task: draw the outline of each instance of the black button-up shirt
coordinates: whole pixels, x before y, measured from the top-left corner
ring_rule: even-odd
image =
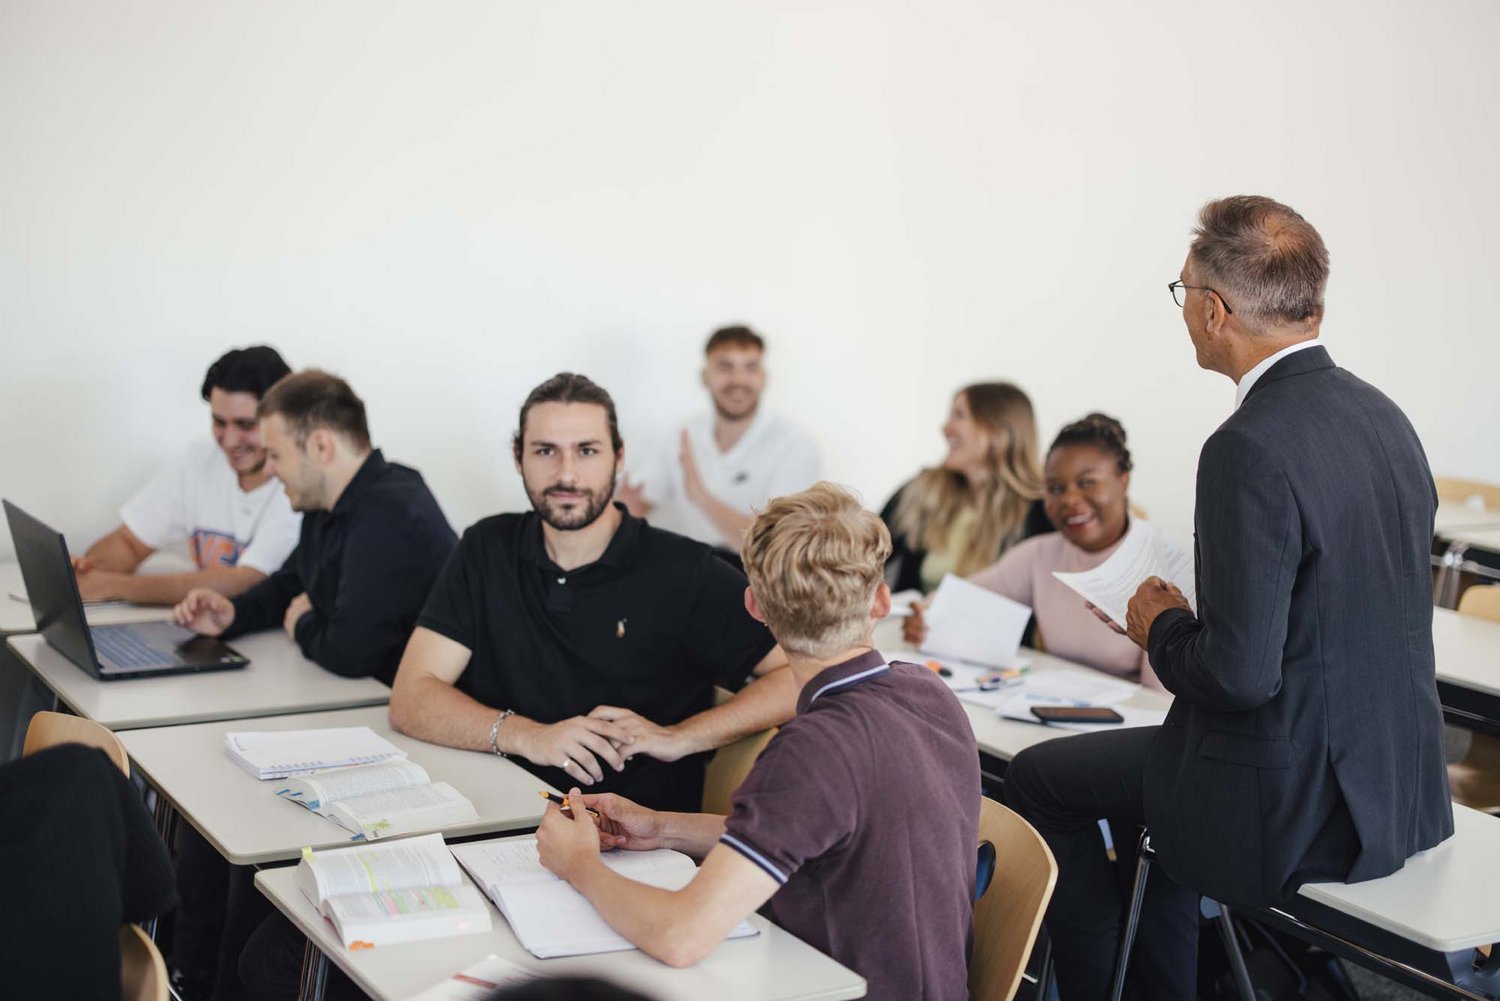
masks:
[[[434,588],[418,623],[469,648],[472,657],[457,686],[484,704],[548,724],[587,713],[603,703],[628,708],[657,723],[669,726],[711,706],[714,684],[737,690],[776,642],[744,609],[745,578],[701,543],[655,528],[621,510],[624,520],[597,562],[565,572],[546,555],[540,518],[534,513],[501,515],[482,520],[467,530]],[[657,809],[700,810],[705,755],[695,755],[673,764],[636,756],[621,774],[604,765],[605,778],[589,791],[615,791]],[[561,770],[518,760],[545,781],[564,789],[576,782]]]
[[[305,512],[298,545],[280,570],[234,600],[236,617],[226,637],[279,626],[292,599],[305,591],[314,607],[296,623],[295,638],[304,655],[336,674],[353,677],[372,676],[389,685],[430,588],[455,545],[456,537],[420,474],[407,466],[387,462],[378,448],[371,452],[330,511]]]

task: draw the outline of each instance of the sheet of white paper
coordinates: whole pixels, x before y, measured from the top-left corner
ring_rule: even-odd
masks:
[[[516,985],[535,979],[535,975],[519,966],[492,954],[475,964],[413,997],[408,1001],[483,1001],[497,988]]]
[[[1164,722],[1166,711],[1116,705],[1111,707],[1123,718],[1123,722],[1115,724],[1067,723],[1043,723],[1030,711],[1032,706],[1078,706],[1088,704],[1077,700],[1059,699],[1024,691],[1010,693],[1009,697],[997,708],[997,712],[1002,718],[1082,732],[1130,727],[1158,725]]]
[[[1147,578],[1157,576],[1174,584],[1182,591],[1191,607],[1196,608],[1193,558],[1168,544],[1159,530],[1144,520],[1134,519],[1120,547],[1102,564],[1092,570],[1072,573],[1054,572],[1056,578],[1102,611],[1118,624],[1124,626],[1129,601]]]
[[[1014,666],[1022,637],[1031,616],[1031,608],[948,573],[944,576],[924,616],[928,626],[928,636],[920,651],[926,654],[954,658],[973,664],[996,668]]]
[[[1026,676],[1022,675],[1010,681],[1001,683],[999,687],[986,691],[979,690],[979,679],[983,676],[993,674],[993,669],[973,665],[951,659],[938,661],[950,671],[951,675],[942,679],[960,700],[993,708],[999,705],[1013,693],[1025,680]],[[1024,658],[1019,658],[1011,667],[1022,668],[1030,663]]]

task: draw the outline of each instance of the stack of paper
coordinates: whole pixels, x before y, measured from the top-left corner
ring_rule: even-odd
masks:
[[[282,731],[232,732],[226,734],[226,752],[236,763],[258,779],[278,778],[328,768],[380,762],[406,757],[406,753],[367,727]]]
[[[927,638],[921,648],[921,652],[994,668],[1019,666],[1017,655],[1024,632],[1032,613],[1030,608],[949,573],[944,576],[924,615],[928,628]]]
[[[1120,625],[1125,626],[1129,602],[1144,581],[1154,575],[1175,585],[1182,591],[1191,607],[1196,608],[1194,567],[1192,558],[1169,544],[1159,530],[1144,520],[1134,518],[1125,538],[1110,558],[1092,570],[1072,573],[1054,572],[1054,576]]]

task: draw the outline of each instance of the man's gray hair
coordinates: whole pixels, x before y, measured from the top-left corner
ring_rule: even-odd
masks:
[[[1316,229],[1291,208],[1264,196],[1239,195],[1208,202],[1201,210],[1190,251],[1196,281],[1218,291],[1235,315],[1252,331],[1271,326],[1312,324],[1322,320],[1329,267],[1328,251]]]

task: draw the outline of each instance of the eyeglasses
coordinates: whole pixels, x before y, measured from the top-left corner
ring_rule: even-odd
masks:
[[[1180,308],[1185,305],[1185,289],[1196,289],[1211,292],[1218,297],[1228,315],[1234,312],[1222,295],[1216,290],[1209,287],[1188,285],[1179,280],[1169,283],[1168,287],[1172,294],[1175,303]]]

